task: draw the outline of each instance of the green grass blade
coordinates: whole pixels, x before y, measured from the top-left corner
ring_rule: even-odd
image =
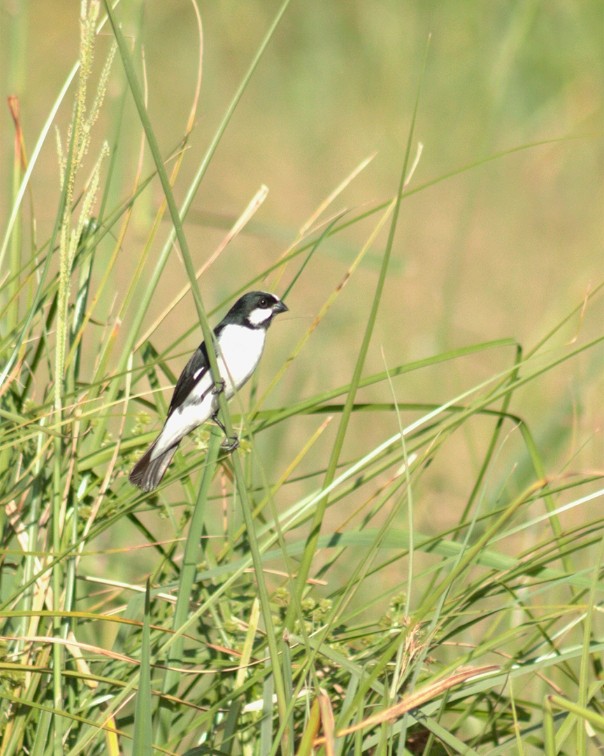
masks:
[[[150,635],[150,586],[147,582],[145,597],[141,644],[141,653],[138,688],[136,697],[132,746],[132,751],[135,756],[146,756],[153,752],[152,743],[152,706],[151,683],[151,658]]]

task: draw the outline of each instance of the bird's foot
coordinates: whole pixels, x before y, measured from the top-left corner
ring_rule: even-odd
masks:
[[[212,390],[212,394],[217,395],[224,392],[225,388],[225,381],[221,379],[220,379],[215,382],[213,387]]]
[[[217,411],[212,417],[212,419],[221,429],[225,437],[223,442],[221,446],[225,450],[230,453],[236,449],[239,445],[239,439],[236,435],[232,436],[228,435],[226,428],[219,418]]]
[[[226,436],[221,446],[226,452],[231,453],[239,447],[240,442],[238,436]]]

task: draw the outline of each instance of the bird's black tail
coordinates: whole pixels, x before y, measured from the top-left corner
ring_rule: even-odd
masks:
[[[152,460],[151,457],[157,441],[155,441],[136,464],[129,475],[129,479],[132,484],[147,492],[154,490],[160,483],[178,447],[178,443],[168,449]]]

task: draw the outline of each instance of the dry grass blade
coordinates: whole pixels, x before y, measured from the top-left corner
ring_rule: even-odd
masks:
[[[268,194],[268,187],[262,185],[251,200],[212,254],[196,272],[195,276],[197,280],[206,272],[238,234],[242,231],[264,202]],[[190,280],[179,292],[147,329],[138,340],[134,348],[139,349],[151,336],[161,323],[185,297],[191,289]]]
[[[373,153],[360,162],[321,203],[309,217],[300,230],[298,240],[302,239],[312,231],[314,225],[320,217],[335,200],[374,159],[377,153]]]
[[[398,703],[351,726],[338,731],[334,737],[341,737],[385,723],[394,721],[404,714],[429,702],[451,689],[470,679],[500,670],[497,665],[486,665],[478,667],[462,669],[447,677],[437,681],[404,698]],[[325,745],[326,741],[325,737],[315,739],[315,745]]]
[[[326,756],[335,756],[335,719],[332,705],[327,691],[320,689],[318,697],[319,705],[321,716],[321,720],[325,750]]]

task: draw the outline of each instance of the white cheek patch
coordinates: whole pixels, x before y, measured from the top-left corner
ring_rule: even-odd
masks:
[[[248,317],[249,322],[254,326],[258,326],[265,322],[271,318],[273,313],[271,308],[256,308],[252,310]]]

